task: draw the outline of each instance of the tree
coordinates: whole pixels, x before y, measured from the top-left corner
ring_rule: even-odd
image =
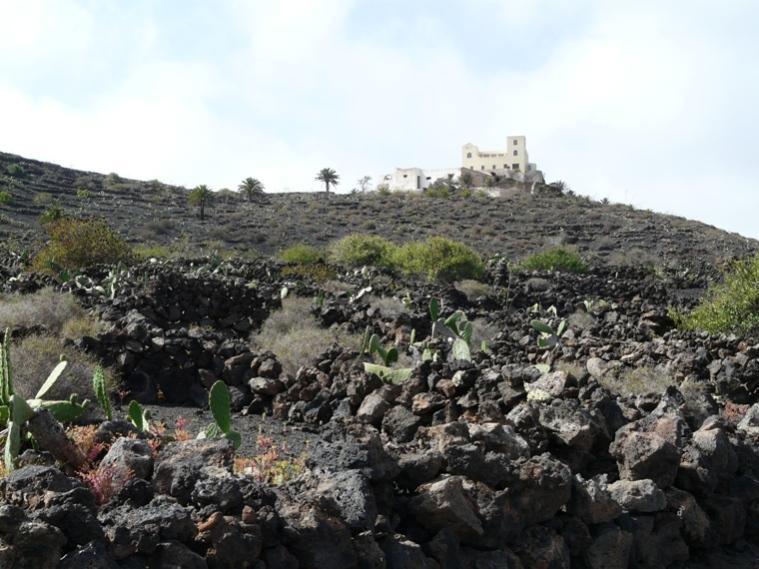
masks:
[[[205,207],[211,205],[213,197],[212,191],[205,185],[199,185],[191,191],[188,197],[188,201],[191,205],[195,205],[199,207],[200,219],[204,221]]]
[[[358,180],[358,186],[361,192],[364,193],[368,190],[371,182],[371,176],[365,175]]]
[[[338,185],[339,181],[339,177],[337,173],[333,169],[329,168],[324,168],[320,170],[315,179],[318,181],[324,182],[327,195],[330,190],[330,185]]]
[[[247,196],[249,202],[252,202],[255,197],[261,196],[264,192],[264,185],[257,179],[251,177],[247,177],[238,185],[238,189]]]

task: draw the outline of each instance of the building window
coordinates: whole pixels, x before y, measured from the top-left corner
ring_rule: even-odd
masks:
[[[483,164],[481,167],[481,170],[485,171],[483,170],[485,170],[485,166]]]
[[[520,169],[518,163],[514,163],[512,166],[513,170],[519,171],[518,170]]]
[[[467,153],[467,158],[472,158],[472,153],[470,152]]]
[[[404,174],[403,177],[406,178],[409,176],[406,174]]]
[[[504,169],[509,169],[509,168],[508,164],[504,164]]]
[[[516,156],[518,155],[518,150],[514,149],[516,150],[513,150],[513,155]]]
[[[432,180],[431,179],[431,176],[427,176],[426,179],[428,181]]]
[[[513,142],[513,145],[516,146],[518,145],[518,140],[515,139]]]
[[[498,168],[497,167],[494,163],[493,168],[494,170]]]

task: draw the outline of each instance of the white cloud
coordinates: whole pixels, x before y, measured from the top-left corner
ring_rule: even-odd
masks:
[[[235,48],[188,58],[160,50],[167,23],[151,17],[127,24],[140,57],[117,59],[126,68],[78,105],[52,89],[41,93],[28,86],[36,65],[49,66],[66,60],[108,62],[99,44],[97,15],[71,3],[36,1],[12,4],[0,27],[16,30],[28,23],[28,34],[0,35],[0,70],[7,69],[11,52],[22,53],[9,76],[0,76],[0,149],[80,167],[191,185],[234,186],[243,176],[256,175],[271,189],[316,189],[313,172],[326,165],[340,171],[346,191],[358,177],[404,165],[441,167],[458,163],[460,145],[469,140],[484,147],[500,146],[508,134],[527,134],[532,159],[545,169],[549,179],[565,178],[578,192],[686,215],[759,237],[748,207],[759,209],[759,199],[752,190],[759,171],[749,155],[751,133],[759,124],[755,101],[759,92],[759,71],[753,65],[759,43],[749,32],[751,5],[738,0],[721,4],[719,12],[697,2],[650,3],[582,2],[579,7],[589,14],[577,31],[552,38],[547,33],[574,17],[566,3],[477,0],[471,12],[499,19],[507,33],[523,36],[545,33],[548,48],[529,67],[508,65],[524,53],[487,54],[445,32],[458,24],[437,13],[394,12],[387,20],[361,22],[354,19],[360,0],[256,2],[228,1]],[[67,39],[65,27],[84,30]]]

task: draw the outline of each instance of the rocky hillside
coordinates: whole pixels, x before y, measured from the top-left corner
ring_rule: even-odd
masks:
[[[295,568],[482,569],[753,568],[759,553],[759,345],[747,338],[715,337],[675,330],[666,310],[692,287],[691,277],[662,278],[644,270],[596,268],[584,275],[513,274],[506,290],[494,273],[476,288],[416,282],[369,270],[345,273],[326,285],[291,281],[270,261],[212,263],[172,261],[140,264],[110,276],[108,268],[93,269],[63,286],[107,326],[73,342],[111,367],[121,382],[112,421],[95,422],[87,449],[89,471],[79,472],[44,441],[20,455],[15,472],[0,480],[0,567],[100,567]],[[298,361],[297,372],[288,372],[282,362],[297,350],[285,345],[276,352],[252,346],[248,336],[297,297],[307,300],[309,315],[325,333],[340,326],[359,337],[368,327],[384,346],[396,345],[403,356],[393,367],[410,369],[406,381],[388,382],[364,366],[374,358],[340,343]],[[175,404],[203,404],[211,384],[225,384],[242,444],[236,451],[226,439],[195,440],[212,417]],[[150,403],[165,425],[138,431],[117,402],[133,398]],[[51,281],[37,275],[4,278],[3,289],[30,293]],[[458,309],[473,326],[471,338],[454,331],[467,329],[443,321]],[[441,319],[432,320],[428,310],[431,298],[441,300]],[[455,339],[466,337],[469,350],[454,349]],[[41,331],[14,329],[18,337]],[[295,335],[292,343],[312,341]]]
[[[658,267],[697,263],[715,264],[757,249],[758,242],[697,222],[620,205],[607,205],[576,196],[517,193],[501,198],[428,198],[419,194],[381,195],[268,194],[258,203],[250,204],[228,191],[218,196],[205,221],[200,221],[195,210],[187,206],[187,190],[153,181],[147,182],[122,179],[114,174],[105,175],[69,169],[0,152],[0,190],[10,193],[10,203],[0,204],[0,240],[17,239],[29,242],[41,235],[37,219],[44,210],[56,204],[70,212],[104,217],[132,242],[170,244],[190,252],[202,244],[271,253],[298,241],[320,246],[351,232],[373,233],[399,241],[441,234],[467,243],[485,254],[501,253],[515,259],[549,245],[569,244],[600,264],[644,264]]]

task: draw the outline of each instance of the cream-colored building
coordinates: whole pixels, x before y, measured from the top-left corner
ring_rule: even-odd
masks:
[[[529,157],[526,147],[526,136],[508,136],[507,141],[507,146],[506,150],[490,151],[482,151],[475,144],[467,143],[462,148],[462,167],[478,171],[491,172],[497,174],[504,174],[508,172],[517,172],[526,173],[537,168],[529,162]]]
[[[476,187],[486,186],[490,182],[506,181],[511,180],[517,182],[543,182],[542,174],[533,163],[529,162],[525,136],[508,136],[506,149],[497,151],[481,151],[475,144],[467,143],[462,148],[462,162],[459,168],[446,169],[397,168],[394,173],[380,176],[380,184],[386,185],[392,190],[412,191],[425,189],[440,179],[458,182],[465,172],[468,176],[471,184]]]

